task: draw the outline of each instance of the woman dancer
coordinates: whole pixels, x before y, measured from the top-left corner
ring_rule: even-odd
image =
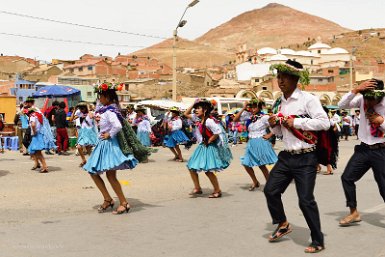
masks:
[[[253,191],[260,186],[260,184],[255,175],[253,168],[254,166],[258,166],[261,170],[267,182],[269,176],[269,172],[266,165],[273,164],[277,162],[277,156],[272,147],[271,143],[268,141],[273,134],[272,132],[268,133],[266,132],[269,127],[269,122],[268,124],[269,115],[264,115],[261,111],[263,103],[258,101],[257,99],[253,99],[248,103],[246,103],[243,109],[235,116],[234,120],[235,122],[240,120],[243,112],[246,110],[248,104],[251,106],[252,116],[246,120],[246,125],[248,128],[248,138],[249,138],[244,156],[241,158],[242,164],[254,183],[250,186],[249,191]]]
[[[222,196],[221,190],[216,176],[214,172],[226,169],[230,164],[232,156],[227,144],[226,135],[219,122],[209,115],[214,108],[211,102],[205,99],[197,99],[195,103],[190,108],[186,110],[184,114],[187,118],[191,118],[192,120],[197,122],[197,127],[196,131],[197,135],[198,145],[188,162],[187,166],[194,184],[194,190],[189,194],[194,196],[202,194],[202,190],[199,181],[198,173],[204,171],[214,188],[213,193],[209,195],[209,198],[218,198]],[[191,114],[193,107],[195,110],[195,114]]]
[[[171,119],[168,121],[167,125],[167,129],[169,132],[168,138],[165,142],[165,146],[169,148],[175,156],[173,160],[181,162],[183,162],[183,159],[181,151],[179,145],[188,143],[189,139],[182,130],[182,121],[180,117],[179,116],[180,112],[178,107],[173,107],[169,110],[171,113]]]
[[[36,170],[36,169],[40,168],[39,160],[42,165],[42,169],[38,172],[43,173],[48,173],[48,168],[46,164],[45,159],[42,153],[42,150],[47,150],[46,145],[44,141],[44,136],[42,132],[43,124],[43,115],[39,112],[33,108],[30,108],[28,112],[29,120],[31,131],[32,139],[30,144],[28,148],[28,151],[33,159],[35,164],[32,170]]]
[[[85,156],[83,152],[83,147],[87,148],[86,149],[86,153],[90,154],[92,147],[96,145],[97,141],[97,130],[96,125],[94,119],[94,114],[88,111],[87,103],[82,102],[77,105],[77,107],[80,112],[79,117],[75,116],[75,119],[80,119],[80,128],[78,133],[77,148],[79,154],[82,160],[79,167],[83,167],[87,162]]]
[[[150,123],[149,119],[145,114],[145,107],[139,106],[138,106],[135,111],[136,113],[136,117],[134,121],[134,126],[138,127],[137,128],[137,135],[139,139],[143,146],[149,147],[151,146],[150,133],[152,132]]]
[[[103,195],[104,201],[102,205],[98,208],[98,212],[101,213],[114,206],[114,202],[107,189],[103,180],[100,175],[105,172],[108,180],[119,199],[120,203],[119,207],[112,214],[121,214],[130,210],[130,206],[125,197],[120,184],[116,176],[117,170],[132,169],[137,165],[138,161],[132,154],[123,154],[118,141],[118,134],[122,129],[122,123],[124,119],[120,114],[118,97],[116,92],[120,87],[108,83],[104,83],[95,88],[100,102],[103,106],[96,111],[95,118],[99,123],[99,139],[95,148],[86,164],[83,167],[91,176],[96,185]]]
[[[334,175],[333,170],[337,169],[337,163],[339,151],[338,140],[338,136],[335,132],[336,128],[336,124],[334,120],[330,118],[329,113],[329,109],[323,105],[324,112],[328,115],[331,127],[326,131],[320,131],[318,134],[319,137],[317,145],[317,154],[319,162],[317,170],[319,172],[321,169],[321,164],[327,167],[327,171],[322,174],[327,175]]]

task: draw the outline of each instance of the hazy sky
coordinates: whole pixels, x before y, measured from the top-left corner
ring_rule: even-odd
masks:
[[[93,26],[135,33],[168,37],[172,37],[172,32],[185,8],[192,1],[188,0],[112,0],[108,1],[94,0],[64,0],[60,1],[46,0],[19,0],[7,1],[3,0],[0,9],[0,53],[7,55],[19,55],[44,60],[49,60],[53,58],[76,59],[84,53],[99,54],[114,56],[119,52],[126,54],[161,41],[164,39],[142,37],[61,24],[10,15],[3,13],[4,11]],[[330,20],[350,29],[385,28],[385,4],[379,0],[285,0],[276,2],[304,12]],[[263,7],[273,1],[243,0],[202,0],[197,5],[189,9],[185,17],[188,22],[185,27],[179,29],[179,36],[193,40],[209,30],[244,12]],[[39,39],[25,38],[1,34],[4,33],[68,40],[119,45],[123,46],[100,46],[85,44],[47,41]]]

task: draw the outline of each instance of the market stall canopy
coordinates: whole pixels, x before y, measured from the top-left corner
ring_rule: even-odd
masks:
[[[81,91],[75,88],[69,86],[59,85],[54,85],[50,86],[47,86],[40,88],[37,92],[33,94],[33,97],[37,98],[42,97],[63,97],[75,95],[80,95],[81,93]]]

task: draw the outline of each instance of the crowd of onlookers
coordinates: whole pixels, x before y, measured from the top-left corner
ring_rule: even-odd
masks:
[[[68,129],[74,129],[74,136],[76,136],[76,128],[81,125],[79,119],[73,119],[79,110],[74,107],[70,107],[67,113],[65,102],[54,101],[51,106],[46,109],[44,115],[49,122],[53,135],[55,136],[57,149],[54,151],[59,155],[68,155],[69,143],[69,138]],[[331,120],[335,124],[334,128],[340,139],[348,140],[349,136],[357,135],[359,124],[359,115],[360,111],[357,109],[353,115],[349,115],[347,111],[336,110],[332,109],[329,114]],[[216,117],[221,123],[228,135],[229,143],[233,146],[246,142],[248,137],[247,126],[244,121],[233,121],[234,117],[238,111],[230,111],[224,115]],[[29,103],[22,103],[14,119],[16,134],[19,138],[19,149],[25,155],[29,155],[24,144],[23,146],[23,140],[28,128],[28,117],[25,111],[32,107]],[[162,119],[151,126],[150,138],[152,146],[162,146],[164,141],[167,136],[167,132],[164,127],[164,120],[168,113],[166,113]],[[185,149],[189,149],[196,140],[194,134],[195,124],[191,120],[187,119],[182,116],[183,132],[189,137],[190,142],[185,145]],[[130,105],[121,111],[131,125],[136,118],[137,114],[133,105]],[[0,130],[4,127],[1,115],[0,117]],[[274,136],[270,140],[274,147],[276,137]],[[44,152],[49,155],[54,153],[50,150]],[[90,105],[90,111],[94,111],[94,105]],[[271,113],[271,109],[267,109],[267,113]],[[132,127],[136,130],[136,126]]]

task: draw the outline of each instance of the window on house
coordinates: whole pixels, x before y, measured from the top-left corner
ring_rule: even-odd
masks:
[[[70,71],[72,73],[75,71],[73,70],[75,69],[71,68]]]
[[[89,66],[86,68],[90,71],[94,70],[93,69],[93,66]]]
[[[333,74],[335,72],[332,70],[328,70],[329,75],[330,74]]]
[[[320,78],[318,80],[319,82],[323,82],[321,81],[324,79]]]
[[[313,65],[313,60],[311,60],[311,65]]]
[[[321,50],[318,50],[318,54],[322,53],[321,52]]]
[[[23,102],[23,97],[19,97],[19,102]]]
[[[87,97],[92,97],[92,92],[87,92]]]
[[[80,73],[81,72],[83,71],[83,67],[79,67],[78,69]]]
[[[262,87],[262,90],[267,90],[267,87]]]
[[[255,82],[259,82],[259,78],[257,78],[256,77]]]

